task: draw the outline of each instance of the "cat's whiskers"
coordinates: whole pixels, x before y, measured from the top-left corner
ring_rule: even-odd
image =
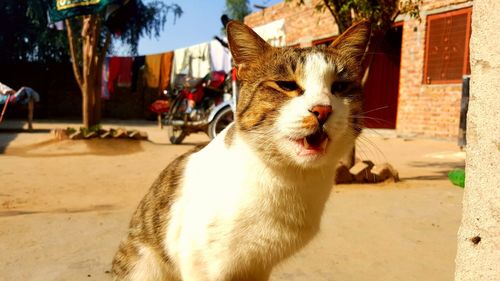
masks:
[[[356,149],[357,147],[356,153],[362,154],[363,158],[372,160],[374,163],[383,162],[388,162],[386,157],[383,151],[371,140],[362,134],[357,136],[356,143]],[[354,128],[366,130],[368,129],[359,126],[355,124],[350,123],[349,125]],[[354,137],[356,136],[356,132],[348,130],[348,133]],[[378,133],[381,137],[380,133]]]
[[[366,111],[360,112],[356,115],[362,116],[366,116],[363,114],[370,113],[381,110],[387,109],[390,107],[388,106],[383,106],[376,108]]]

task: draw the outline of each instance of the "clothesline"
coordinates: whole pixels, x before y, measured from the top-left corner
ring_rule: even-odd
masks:
[[[216,40],[211,41],[162,53],[142,56],[116,56],[106,57],[103,68],[101,91],[101,97],[108,100],[115,91],[115,87],[130,87],[133,93],[136,91],[139,79],[149,88],[155,88],[161,91],[170,87],[172,81],[180,74],[195,78],[200,78],[213,71],[220,71],[229,72],[231,68],[231,56],[229,51],[225,48]]]

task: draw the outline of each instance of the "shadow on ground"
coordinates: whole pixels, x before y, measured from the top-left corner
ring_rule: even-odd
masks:
[[[32,144],[20,146],[10,147],[3,152],[5,155],[23,157],[55,157],[78,156],[90,155],[109,156],[114,156],[132,154],[143,151],[141,141],[124,139],[101,139],[79,140],[65,140],[61,141],[56,139],[50,139]]]
[[[69,209],[69,208],[58,209],[43,211],[36,211],[14,210],[10,210],[0,211],[0,217],[6,217],[24,215],[40,214],[44,213],[45,214],[57,214],[62,213],[66,214],[79,213],[91,212],[100,211],[111,211],[117,208],[112,205],[104,204],[102,205],[95,205],[85,208],[73,208]]]
[[[417,176],[409,177],[401,177],[401,180],[440,180],[447,179],[448,174],[451,170],[458,169],[464,169],[466,163],[459,161],[439,162],[433,161],[435,162],[427,161],[417,161],[408,163],[408,166],[418,168],[432,168],[433,172],[426,174]]]
[[[28,129],[23,129],[26,123],[27,122],[21,121],[9,121],[8,125],[4,123],[5,124],[0,124],[0,154],[4,154],[7,148],[12,141],[17,138],[18,135],[22,133],[38,134],[43,133],[47,133],[51,131],[47,129],[34,129],[31,131],[26,130]]]

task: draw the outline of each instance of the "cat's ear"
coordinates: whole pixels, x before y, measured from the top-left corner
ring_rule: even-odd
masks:
[[[244,24],[236,21],[230,21],[227,26],[227,31],[229,46],[231,52],[235,63],[238,67],[240,73],[247,65],[255,61],[272,47],[250,28]]]
[[[346,53],[356,58],[357,59],[361,59],[364,53],[368,43],[371,29],[371,25],[369,21],[364,20],[355,24],[350,27],[335,40],[329,47],[336,49],[342,53]]]

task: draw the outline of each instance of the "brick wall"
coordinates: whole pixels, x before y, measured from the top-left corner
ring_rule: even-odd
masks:
[[[251,14],[245,18],[244,22],[251,27],[256,27],[280,19],[285,19],[286,45],[299,45],[302,47],[310,46],[314,40],[331,37],[338,34],[338,29],[333,18],[328,11],[320,12],[316,11],[314,7],[317,0],[313,1],[305,1],[306,5],[297,5],[295,2],[289,3],[282,2],[263,10]]]
[[[461,95],[462,85],[458,84],[427,85],[422,83],[425,46],[426,24],[426,16],[430,14],[439,13],[471,6],[473,1],[467,0],[424,0],[421,7],[421,22],[404,16],[403,38],[401,58],[401,67],[397,122],[396,127],[397,131],[405,135],[422,135],[443,138],[455,138],[458,134]],[[251,14],[245,18],[245,23],[253,28],[280,19],[285,19],[286,45],[299,45],[303,47],[312,45],[312,41],[330,37],[338,34],[338,30],[332,17],[327,10],[321,13],[313,9],[317,0],[306,1],[306,5],[298,6],[294,3],[288,3],[282,2],[261,11]]]
[[[398,132],[408,135],[423,135],[444,138],[454,138],[458,136],[462,84],[449,84],[439,84],[429,85],[423,83],[424,58],[425,54],[426,16],[430,14],[444,12],[470,6],[473,2],[460,0],[443,0],[437,1],[425,0],[422,6],[421,22],[406,17],[404,22],[399,93],[397,127]]]

